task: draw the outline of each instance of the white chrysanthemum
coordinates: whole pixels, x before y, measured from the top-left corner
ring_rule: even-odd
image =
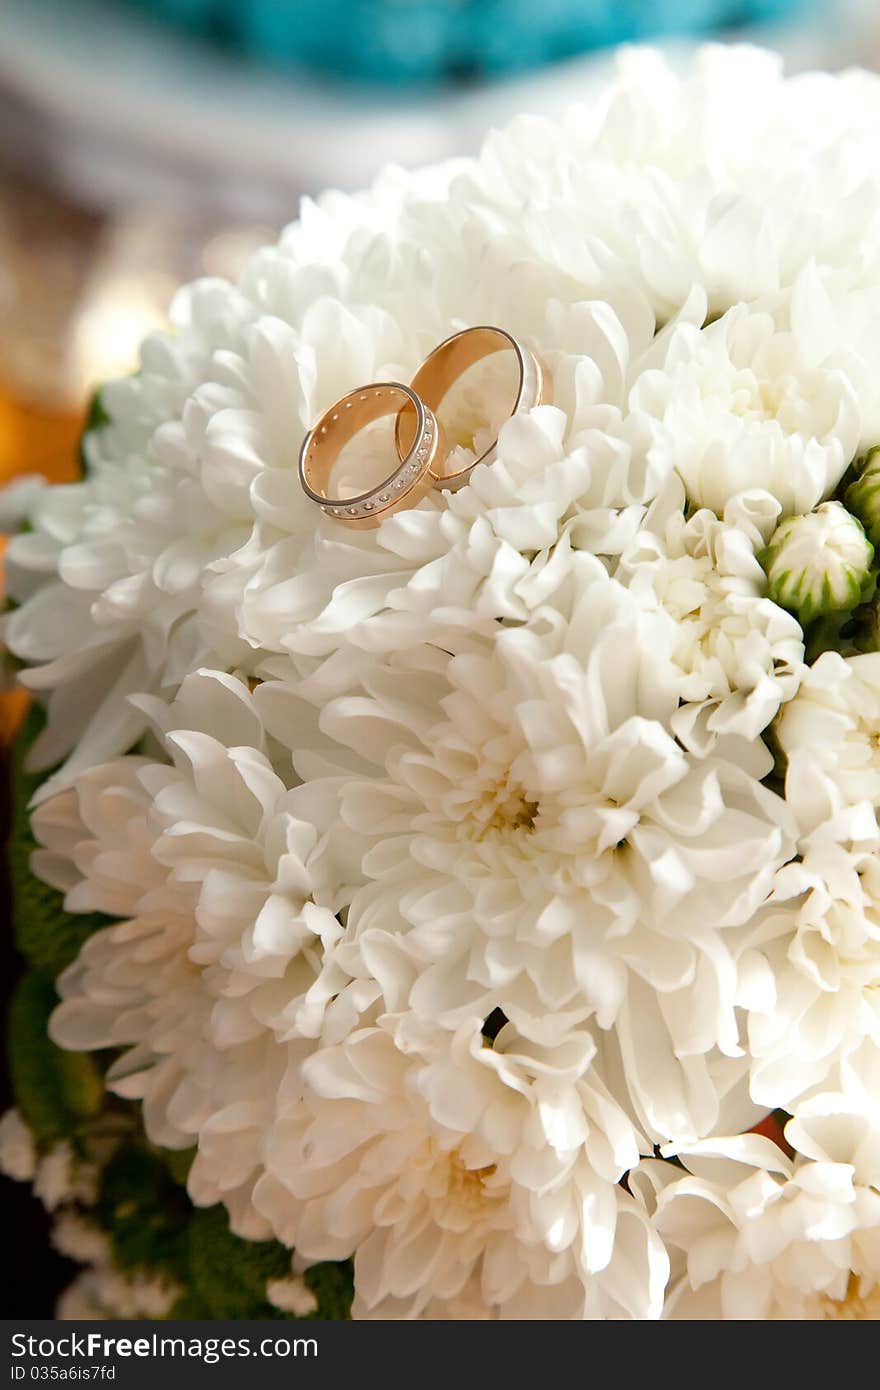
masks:
[[[671,338],[664,365],[644,373],[636,382],[630,398],[633,410],[644,414],[652,434],[649,457],[656,468],[672,467],[681,475],[690,503],[722,513],[732,498],[745,491],[761,488],[771,493],[786,514],[806,512],[831,494],[859,447],[862,424],[857,389],[822,335],[827,303],[813,304],[813,279],[806,278],[806,287],[796,286],[783,328],[765,309],[740,304],[703,328],[684,323]]]
[[[235,552],[248,540],[255,519],[249,492],[254,478],[265,469],[280,468],[294,478],[295,443],[315,414],[313,364],[326,341],[342,339],[348,350],[335,349],[335,365],[345,386],[359,376],[373,377],[382,370],[381,327],[389,318],[373,310],[364,324],[356,315],[318,304],[297,333],[283,323],[260,317],[237,352],[220,354],[207,381],[190,396],[181,417],[157,428],[146,449],[99,468],[80,485],[40,491],[30,511],[31,530],[10,542],[10,594],[21,603],[7,618],[5,634],[9,648],[31,668],[22,678],[35,691],[50,691],[49,724],[31,756],[35,766],[45,767],[70,754],[64,770],[41,787],[41,798],[68,783],[77,772],[132,746],[147,723],[129,696],[152,692],[173,694],[187,673],[204,664],[238,665],[250,651],[237,635],[233,615],[216,633],[200,615],[203,590],[213,563]],[[298,525],[302,536],[311,535],[314,516],[298,487]],[[31,594],[28,573],[32,568],[58,573]],[[337,387],[324,374],[323,389],[331,400]],[[106,693],[96,705],[95,687]]]
[[[97,1321],[109,1319],[112,1315],[100,1305],[97,1293],[95,1272],[89,1269],[80,1272],[59,1296],[55,1309],[55,1319],[63,1321]]]
[[[189,1188],[198,1202],[225,1200],[240,1231],[258,1236],[264,1232],[248,1203],[263,1131],[272,1113],[273,1095],[288,1062],[287,1044],[327,948],[339,932],[317,832],[291,812],[288,791],[261,750],[262,729],[243,686],[221,675],[190,676],[164,721],[173,729],[183,715],[189,727],[165,735],[172,766],[136,759],[122,759],[82,775],[75,789],[46,802],[34,816],[35,829],[46,848],[34,856],[34,869],[65,891],[68,910],[105,912],[125,920],[93,935],[58,983],[62,1001],[52,1018],[51,1035],[63,1046],[79,1050],[123,1048],[108,1072],[108,1084],[121,1095],[143,1099],[146,1130],[152,1141],[174,1149],[200,1142]],[[223,739],[199,731],[198,716]]]
[[[624,553],[616,574],[647,605],[653,606],[670,627],[670,659],[676,669],[682,709],[671,717],[672,728],[687,746],[704,750],[718,735],[738,735],[754,741],[771,722],[783,702],[795,694],[804,671],[802,632],[797,621],[766,596],[766,580],[754,548],[763,544],[762,526],[772,525],[774,509],[767,514],[759,493],[751,505],[729,506],[724,523],[704,509],[687,520],[680,505],[665,519],[651,509],[644,527]],[[681,500],[675,487],[672,498]]]
[[[880,653],[869,653],[845,658],[834,652],[825,652],[814,662],[794,699],[785,704],[775,727],[776,738],[787,760],[786,797],[795,808],[804,830],[819,826],[847,807],[880,805]]]
[[[877,274],[872,252],[880,236],[880,191],[866,177],[880,120],[877,84],[871,75],[854,71],[842,79],[815,72],[782,82],[779,56],[748,47],[705,47],[682,79],[656,51],[629,49],[617,61],[617,79],[591,108],[572,111],[560,129],[553,121],[523,118],[490,138],[476,172],[462,171],[472,194],[516,212],[532,244],[568,275],[591,283],[598,272],[612,281],[624,271],[645,291],[663,319],[674,315],[695,282],[706,286],[713,315],[739,302],[787,288],[811,262],[858,278]]]
[[[669,1316],[681,1319],[799,1320],[877,1316],[880,1256],[880,1114],[842,1095],[824,1094],[802,1105],[784,1133],[795,1154],[790,1162],[769,1140],[710,1141],[680,1158],[695,1173],[665,1187],[659,1195],[657,1227],[668,1243],[681,1251],[687,1271],[670,1295]]]
[[[97,1188],[98,1172],[96,1166],[76,1155],[69,1141],[64,1140],[57,1144],[38,1161],[33,1182],[34,1192],[49,1212],[53,1212],[63,1204],[81,1200],[88,1203],[94,1202]]]
[[[199,471],[173,442],[184,432],[180,423],[162,437],[163,427],[182,420],[185,404],[204,382],[217,345],[239,346],[248,302],[227,283],[207,279],[179,292],[171,309],[174,334],[152,334],[141,347],[141,371],[127,380],[109,383],[101,390],[106,423],[86,437],[84,450],[90,474],[82,484],[33,491],[25,508],[28,530],[10,540],[5,563],[7,592],[20,606],[5,620],[4,639],[30,669],[22,678],[36,690],[51,693],[49,727],[32,754],[35,767],[48,767],[75,749],[71,772],[129,748],[144,725],[125,699],[130,693],[175,685],[198,661],[200,640],[188,620],[199,569],[214,552],[227,550],[242,519],[215,505],[199,487]]]
[[[34,1136],[17,1109],[13,1108],[6,1111],[0,1119],[0,1172],[18,1181],[30,1181],[34,1176],[37,1165],[37,1155]]]
[[[864,802],[801,838],[801,855],[779,871],[771,902],[745,934],[738,964],[741,980],[740,1002],[748,1011],[748,1048],[752,1061],[751,1094],[769,1109],[790,1109],[801,1095],[834,1079],[863,1045],[880,1045],[880,839],[874,806]]]
[[[28,509],[31,529],[9,548],[9,590],[22,607],[8,619],[8,642],[29,667],[26,682],[51,698],[49,726],[33,757],[42,768],[73,752],[63,778],[131,747],[144,725],[126,696],[152,690],[171,695],[186,673],[209,660],[232,667],[265,644],[286,651],[287,626],[316,622],[337,633],[341,614],[375,613],[398,586],[409,590],[401,606],[418,609],[420,595],[464,565],[465,582],[487,590],[487,614],[503,600],[520,608],[531,600],[513,592],[528,565],[543,567],[552,531],[573,503],[591,517],[577,542],[616,554],[632,516],[602,518],[604,484],[621,476],[640,431],[614,393],[621,353],[640,363],[657,321],[675,320],[698,284],[712,313],[799,285],[790,334],[765,335],[761,317],[742,307],[710,329],[677,333],[666,379],[693,378],[699,429],[673,427],[684,406],[642,386],[666,421],[648,459],[634,460],[647,480],[663,474],[682,444],[682,466],[702,476],[698,454],[743,352],[756,385],[764,430],[750,431],[734,465],[712,470],[717,491],[772,458],[795,473],[767,472],[760,483],[818,501],[847,453],[858,416],[843,378],[821,361],[820,343],[839,357],[841,333],[860,362],[875,291],[880,196],[858,173],[873,146],[878,111],[875,87],[867,77],[781,79],[774,58],[749,50],[707,51],[688,80],[677,79],[655,53],[630,54],[598,112],[574,111],[562,124],[522,121],[490,139],[482,156],[414,174],[391,171],[368,194],[309,202],[278,248],[255,255],[235,288],[207,280],[182,293],[174,309],[175,333],[148,338],[139,375],[102,391],[107,420],[88,440],[89,480],[35,497]],[[464,501],[433,503],[450,523],[438,537],[433,519],[358,544],[341,535],[314,555],[308,542],[324,528],[297,490],[294,462],[301,433],[338,393],[378,374],[407,376],[439,338],[474,321],[499,322],[545,352],[580,357],[577,393],[590,405],[586,439],[567,386],[557,398],[569,418],[571,440],[549,440],[531,471],[513,453],[512,486],[493,481]],[[840,330],[821,287],[829,277],[840,280],[839,294],[866,305],[861,320]],[[570,459],[586,448],[589,497],[572,488]],[[349,604],[316,581],[316,560],[354,593]],[[573,325],[580,314],[588,333],[558,333],[546,306],[556,303]],[[789,337],[801,355],[790,390],[782,381]],[[802,450],[788,431],[794,425],[816,436]],[[750,92],[747,141],[740,90]],[[860,377],[865,392],[878,373]]]
[[[465,1302],[471,1316],[513,1318],[658,1317],[667,1275],[666,1255],[639,1206],[618,1183],[638,1155],[628,1121],[587,1074],[593,1047],[588,1035],[574,1035],[565,1046],[551,1051],[525,1041],[509,1023],[489,1042],[472,1020],[452,1035],[412,1016],[388,1016],[355,1031],[340,1045],[319,1050],[304,1066],[304,1094],[295,1094],[270,1133],[266,1154],[268,1176],[260,1181],[254,1198],[280,1237],[297,1248],[299,1259],[336,1259],[355,1252],[355,1318],[442,1316],[443,1304]]]
[[[292,794],[302,815],[320,824],[342,818],[331,834],[358,851],[367,883],[352,899],[347,930],[355,974],[381,974],[382,940],[402,933],[421,968],[408,1002],[419,1015],[453,1023],[470,1013],[501,1009],[524,1035],[551,1046],[587,1019],[616,1030],[627,1085],[641,1122],[653,1137],[706,1133],[717,1120],[722,1081],[713,1069],[712,1048],[740,1056],[734,1008],[735,966],[724,933],[746,923],[772,889],[774,871],[792,854],[791,821],[783,802],[758,782],[773,766],[766,748],[733,740],[737,761],[686,754],[664,725],[678,704],[667,659],[668,630],[590,556],[579,557],[568,622],[555,610],[539,609],[528,626],[506,630],[483,650],[450,659],[434,684],[402,671],[368,685],[370,698],[329,698],[320,716],[323,733],[334,740],[322,755],[337,775],[308,782]],[[348,776],[340,776],[346,745],[351,748]],[[267,704],[275,698],[266,684],[256,694]]]
[[[60,1211],[53,1223],[51,1233],[52,1245],[62,1254],[81,1263],[91,1263],[110,1264],[112,1259],[110,1239],[106,1232],[74,1208]]]
[[[236,612],[239,631],[257,651],[327,654],[347,643],[369,651],[399,650],[429,639],[446,648],[465,642],[469,630],[488,631],[497,620],[521,620],[567,582],[572,549],[615,557],[631,539],[664,478],[645,463],[642,438],[630,435],[625,415],[626,382],[647,342],[643,326],[636,342],[608,303],[599,303],[551,304],[532,333],[552,378],[554,403],[502,424],[496,464],[476,469],[466,487],[389,518],[375,533],[356,532],[311,515],[307,544],[302,539],[302,491],[296,475],[280,468],[264,472],[251,489],[258,523],[250,543],[217,570],[206,594],[206,616],[216,631]],[[484,416],[503,419],[511,394],[499,383],[483,403]],[[468,416],[450,395],[439,413],[452,438]],[[491,443],[491,431],[482,430],[482,445]]]
[[[769,1308],[799,1306],[773,1250],[780,1224],[805,1272],[849,1259],[867,1299],[873,1258],[863,1241],[876,1176],[844,1180],[841,1148],[802,1139],[792,1173],[756,1139],[726,1141],[783,1104],[815,1132],[817,1087],[848,1090],[825,1128],[855,1134],[854,1108],[880,1087],[875,960],[880,738],[880,655],[804,663],[801,626],[774,602],[757,559],[781,519],[819,507],[802,528],[833,552],[835,593],[871,559],[832,496],[851,461],[880,440],[880,183],[867,177],[880,137],[880,83],[863,74],[781,80],[775,59],[751,50],[711,50],[680,80],[655,53],[628,53],[605,100],[560,122],[521,120],[489,139],[481,157],[414,174],[390,170],[367,195],[327,195],[246,268],[236,288],[206,281],[178,299],[175,332],[147,340],[140,374],[103,390],[106,418],[87,439],[88,478],[74,488],[19,488],[6,510],[29,523],[10,545],[8,641],[49,710],[34,766],[66,765],[42,787],[35,866],[75,910],[101,910],[121,920],[91,937],[63,978],[53,1034],[69,1047],[117,1050],[109,1085],[143,1101],[148,1137],[167,1147],[199,1146],[189,1181],[194,1201],[226,1203],[239,1233],[294,1241],[305,1260],[356,1254],[358,1316],[657,1316],[666,1260],[638,1195],[657,1179],[663,1223],[693,1200],[733,1225],[690,1277],[720,1295],[725,1250],[738,1270],[773,1265]],[[295,472],[301,435],[341,392],[377,377],[407,379],[440,338],[478,322],[499,324],[531,347],[547,369],[550,401],[516,419],[482,377],[440,408],[462,464],[498,435],[497,462],[368,532],[352,532],[309,506]],[[817,1190],[821,1222],[835,1205],[867,1212],[832,1253],[811,1224]],[[732,1179],[708,1169],[713,1144],[758,1170]],[[70,1187],[58,1154],[39,1169],[49,1201]],[[95,1276],[96,1306],[142,1307]],[[648,1157],[671,1140],[694,1177]],[[353,488],[365,458],[350,450],[339,469]],[[787,766],[783,798],[772,751],[771,721]],[[300,1301],[299,1262],[276,1296]],[[872,522],[872,476],[852,495]]]
[[[140,1274],[125,1275],[108,1265],[99,1264],[81,1272],[59,1298],[55,1316],[59,1320],[163,1319],[167,1317],[183,1292],[179,1285],[167,1279]]]

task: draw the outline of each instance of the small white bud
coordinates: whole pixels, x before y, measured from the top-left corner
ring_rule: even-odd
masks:
[[[809,513],[786,519],[777,527],[760,559],[768,579],[768,594],[773,601],[795,614],[803,626],[823,614],[852,610],[864,599],[869,581],[873,549],[860,522],[839,502],[829,501]]]
[[[267,1285],[267,1298],[270,1303],[281,1311],[292,1313],[296,1317],[304,1317],[316,1311],[318,1302],[314,1294],[309,1288],[302,1276],[294,1274],[284,1278],[270,1280]]]
[[[17,1109],[9,1109],[0,1120],[0,1172],[16,1180],[23,1181],[31,1180],[36,1172],[37,1156],[33,1135]]]

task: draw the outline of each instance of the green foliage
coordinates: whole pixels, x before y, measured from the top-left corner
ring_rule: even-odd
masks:
[[[286,1277],[290,1271],[290,1251],[275,1240],[259,1241],[242,1240],[230,1231],[227,1213],[222,1206],[194,1211],[190,1229],[190,1293],[210,1311],[206,1315],[213,1318],[243,1319],[256,1318],[289,1319],[291,1315],[281,1312],[266,1301],[267,1280]],[[353,1284],[350,1263],[325,1263],[314,1267],[305,1274],[306,1282],[318,1300],[319,1307],[309,1318],[341,1320],[348,1318],[353,1292]]]
[[[30,871],[30,857],[36,845],[30,826],[28,804],[44,774],[34,775],[23,770],[28,750],[39,733],[44,721],[43,712],[34,704],[16,741],[11,762],[11,806],[8,860],[14,934],[18,949],[32,966],[43,968],[56,975],[76,957],[84,940],[96,930],[108,924],[110,919],[100,914],[71,914],[65,911],[61,893],[37,879]]]
[[[804,635],[806,659],[811,665],[825,651],[834,651],[845,657],[876,651],[880,648],[880,597],[875,592],[870,599],[849,613],[830,614],[819,618],[807,626]]]
[[[186,1291],[178,1299],[167,1314],[168,1318],[172,1320],[209,1320],[213,1317],[208,1306],[190,1291]]]
[[[49,1016],[58,1001],[53,980],[47,971],[32,971],[19,982],[12,999],[9,1014],[9,1048],[11,1077],[16,1103],[42,1149],[47,1148],[65,1138],[73,1137],[83,1121],[100,1113],[104,1091],[101,1075],[90,1055],[62,1051],[50,1040],[47,1030]]]
[[[350,1261],[343,1262],[327,1262],[313,1266],[304,1275],[305,1281],[318,1300],[318,1309],[310,1317],[317,1319],[344,1320],[349,1317],[354,1293],[353,1268]]]
[[[274,1240],[246,1241],[231,1233],[227,1211],[220,1205],[205,1209],[194,1208],[182,1184],[192,1158],[192,1150],[173,1155],[138,1138],[122,1143],[102,1172],[95,1216],[109,1237],[115,1264],[122,1270],[173,1279],[184,1291],[168,1316],[185,1318],[282,1320],[290,1317],[266,1301],[266,1282],[290,1274],[290,1251]],[[350,1265],[327,1263],[310,1269],[304,1277],[320,1303],[314,1317],[338,1320],[347,1318],[353,1293]]]
[[[187,1182],[189,1171],[196,1153],[195,1147],[184,1150],[169,1150],[163,1149],[159,1150],[167,1168],[174,1181],[185,1188]]]
[[[222,1205],[193,1211],[190,1226],[190,1289],[208,1307],[212,1318],[246,1319],[284,1316],[267,1302],[265,1292],[266,1280],[284,1277],[290,1269],[290,1252],[277,1241],[245,1241],[234,1235],[229,1228],[228,1216]]]
[[[95,1214],[109,1236],[115,1262],[124,1271],[144,1271],[169,1276],[186,1285],[189,1272],[189,1227],[192,1211],[187,1195],[170,1174],[162,1156],[141,1138],[121,1144],[102,1171]]]
[[[86,450],[86,442],[89,435],[104,426],[110,418],[103,404],[101,397],[101,387],[97,387],[93,393],[89,402],[84,429],[80,444],[78,458],[81,472],[84,477],[90,473]]]

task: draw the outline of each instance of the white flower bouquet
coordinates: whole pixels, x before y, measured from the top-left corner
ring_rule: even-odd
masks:
[[[56,1241],[87,1266],[62,1306],[71,1315],[352,1316],[359,1318],[855,1318],[880,1316],[880,617],[874,595],[880,500],[880,80],[861,72],[782,79],[774,59],[756,50],[708,49],[682,81],[651,51],[625,53],[603,103],[556,123],[524,119],[489,139],[480,157],[410,174],[390,170],[367,195],[322,197],[232,284],[202,281],[178,296],[172,333],[147,339],[138,375],[106,386],[84,443],[84,480],[72,486],[18,485],[5,510],[25,523],[9,545],[6,642],[35,698],[12,846],[20,948],[31,965],[13,1005],[13,1070],[19,1105],[2,1123],[0,1157],[57,1211]],[[478,324],[499,325],[540,361],[548,387],[539,403],[512,413],[488,377],[437,414],[465,485],[434,489],[359,529],[313,504],[296,469],[301,439],[341,395],[366,383],[407,381],[440,340]]]

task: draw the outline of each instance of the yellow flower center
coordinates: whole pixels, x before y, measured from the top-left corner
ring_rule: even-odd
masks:
[[[511,782],[508,775],[500,774],[492,780],[488,779],[476,792],[459,802],[464,815],[461,821],[462,830],[468,839],[481,840],[487,836],[533,829],[539,809],[539,803],[531,798],[521,786]]]
[[[500,794],[497,798],[493,813],[485,825],[485,829],[505,830],[533,829],[539,803],[528,800],[522,789],[514,789],[503,800]]]
[[[873,1288],[864,1295],[861,1290],[861,1279],[853,1272],[850,1276],[846,1295],[841,1301],[823,1297],[821,1301],[822,1316],[826,1320],[880,1320],[880,1284],[875,1284]]]
[[[448,1197],[451,1201],[459,1203],[472,1210],[482,1205],[488,1196],[484,1184],[496,1171],[496,1165],[492,1164],[476,1169],[466,1167],[458,1153],[450,1155],[448,1183]]]

